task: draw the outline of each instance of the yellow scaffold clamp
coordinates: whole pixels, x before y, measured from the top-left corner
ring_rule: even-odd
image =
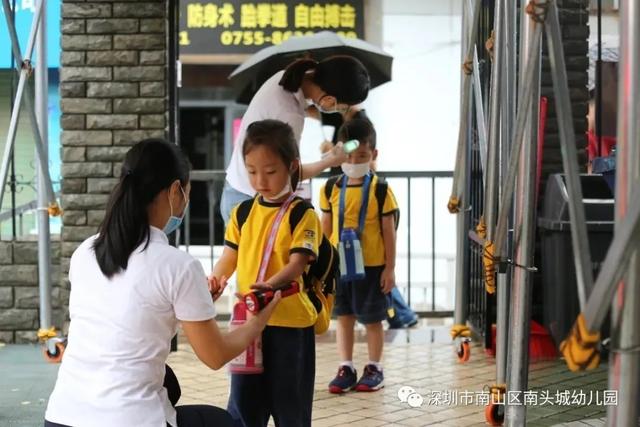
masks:
[[[485,240],[482,260],[483,262],[485,277],[485,283],[486,291],[490,294],[494,294],[496,290],[496,283],[495,279],[496,269],[496,261],[494,255],[494,245],[492,241]]]
[[[63,210],[57,202],[52,202],[54,203],[50,203],[47,209],[49,216],[53,217],[57,217],[63,214]]]
[[[476,232],[478,236],[484,240],[487,236],[487,229],[485,221],[483,216],[481,216],[478,223],[476,227]]]
[[[568,337],[560,343],[560,350],[564,357],[569,369],[574,372],[594,369],[599,366],[600,360],[599,346],[600,336],[599,332],[592,332],[587,329],[584,316],[581,312],[571,330]]]
[[[37,336],[40,341],[46,341],[49,339],[54,338],[58,335],[57,334],[55,326],[50,327],[52,328],[44,329],[39,329],[37,333]]]
[[[525,9],[525,13],[529,14],[532,20],[537,23],[544,23],[546,19],[547,11],[549,6],[549,2],[543,1],[530,0]]]
[[[460,211],[459,202],[459,198],[454,196],[451,196],[447,205],[447,207],[450,213],[454,214],[459,212]]]
[[[467,59],[467,60],[463,62],[462,67],[463,72],[467,75],[471,75],[473,72],[473,62],[471,59]]]
[[[470,338],[471,336],[471,332],[470,328],[465,325],[461,324],[457,324],[452,326],[450,333],[451,335],[454,340],[457,338],[461,337],[466,338]]]
[[[502,403],[504,402],[504,398],[506,394],[506,384],[495,384],[489,387],[489,391],[491,396],[491,402],[494,403]]]
[[[486,50],[489,54],[491,60],[493,63],[494,56],[495,36],[495,32],[493,29],[490,36],[486,41],[485,44],[485,48]]]

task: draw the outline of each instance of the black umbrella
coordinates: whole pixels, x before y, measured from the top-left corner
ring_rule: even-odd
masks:
[[[378,86],[391,80],[392,57],[381,49],[360,39],[346,38],[329,31],[323,31],[310,36],[292,37],[278,45],[267,47],[257,52],[234,70],[229,77],[237,95],[236,100],[241,103],[248,104],[255,93],[267,79],[277,72],[285,68],[288,64],[301,57],[309,57],[319,61],[329,56],[340,54],[353,56],[362,62],[369,72],[372,88]]]

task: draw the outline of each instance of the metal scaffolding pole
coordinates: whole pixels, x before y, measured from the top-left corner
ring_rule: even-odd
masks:
[[[620,13],[621,39],[619,73],[618,112],[617,169],[616,186],[616,230],[629,214],[629,200],[633,187],[638,187],[640,180],[640,100],[638,96],[640,89],[640,4],[635,0],[622,0]],[[620,310],[619,316],[615,316],[617,322],[613,324],[613,330],[620,334],[613,339],[612,360],[609,369],[609,389],[618,390],[618,403],[608,408],[608,426],[626,426],[637,425],[639,415],[638,402],[640,387],[640,298],[638,293],[640,289],[640,253],[636,242],[636,249],[630,256],[625,279],[618,287],[618,297],[614,303],[615,310]]]
[[[466,217],[465,200],[469,198],[465,191],[461,191],[459,197],[459,202],[462,209],[456,216],[456,252],[455,275],[456,284],[455,293],[454,324],[459,325],[465,325],[467,318],[466,308],[467,294],[464,273],[464,253],[466,234]],[[467,119],[462,120],[462,115],[465,111],[461,111],[461,119],[458,145],[465,148],[459,164],[457,165],[460,169],[458,178],[460,182],[464,184],[466,180],[468,132],[468,126],[463,129],[463,125],[469,122],[468,118],[471,112],[469,108],[467,111]],[[463,2],[462,13],[462,34],[461,41],[462,47],[461,51],[462,61],[465,61],[469,43],[471,38],[470,29],[468,23],[469,18],[466,5]],[[471,81],[464,72],[461,81],[461,97],[463,98],[462,105],[468,104],[470,100],[464,101],[464,98],[471,98],[471,91],[464,92],[466,82]]]
[[[461,164],[466,153],[468,140],[468,127],[470,115],[470,110],[471,92],[473,56],[479,22],[480,6],[481,0],[475,0],[474,3],[473,13],[471,17],[471,27],[469,30],[466,25],[467,19],[463,19],[463,43],[464,49],[463,68],[463,79],[461,91],[460,123],[459,127],[458,142],[452,187],[449,205],[449,209],[451,213],[457,213],[461,206],[460,201],[465,181],[460,175],[464,172]],[[463,5],[463,14],[466,15],[466,9]],[[468,37],[466,34],[468,30]]]
[[[477,50],[477,46],[475,46],[473,54],[473,84],[476,116],[478,137],[480,156],[480,161],[482,170],[483,184],[486,183],[487,148],[488,143],[487,138],[486,119],[485,119],[482,89],[479,70],[479,64]]]
[[[491,80],[489,104],[490,104],[489,121],[487,167],[487,173],[485,186],[484,209],[484,219],[486,226],[488,240],[492,241],[495,229],[495,221],[497,205],[498,187],[498,178],[500,167],[500,152],[499,148],[500,144],[500,118],[501,82],[503,69],[502,64],[503,53],[499,46],[501,40],[503,8],[504,5],[502,1],[495,2],[494,19],[494,32],[495,46],[493,52],[493,60],[491,74]]]
[[[625,217],[616,224],[616,230],[613,241],[611,243],[592,292],[589,297],[584,312],[584,319],[587,330],[593,332],[599,331],[608,311],[618,284],[622,279],[631,257],[635,251],[640,237],[640,187],[635,186],[627,201],[628,210]]]
[[[529,52],[528,56],[523,55],[521,61],[522,84],[530,89],[530,104],[523,115],[525,122],[524,132],[515,144],[519,143],[525,147],[518,154],[517,194],[515,204],[515,266],[513,270],[513,279],[511,301],[511,313],[509,333],[509,358],[507,379],[508,391],[514,392],[518,397],[517,404],[507,401],[505,418],[507,426],[524,426],[526,419],[526,406],[522,404],[522,393],[528,389],[529,335],[531,310],[532,270],[535,242],[535,221],[537,149],[538,134],[537,129],[539,108],[540,64],[541,49],[539,45],[541,24],[523,13],[521,27],[521,52]],[[531,80],[524,78],[527,72],[531,73]],[[500,207],[505,211],[509,210],[509,205]],[[525,10],[526,2],[522,1],[522,10]],[[521,87],[520,95],[525,92],[525,88]]]
[[[511,0],[506,0],[503,5],[503,16],[502,20],[503,28],[500,46],[503,50],[504,58],[502,65],[503,69],[501,105],[501,113],[500,174],[499,197],[501,198],[504,191],[504,180],[507,170],[509,152],[513,135],[513,130],[511,126],[515,123],[515,78],[516,66],[515,27],[517,20],[515,3]],[[496,326],[496,386],[506,386],[509,319],[509,299],[511,280],[508,269],[498,271],[497,279]],[[500,209],[510,209],[510,207],[501,205]],[[503,245],[504,252],[508,245]],[[502,257],[500,253],[495,255]]]
[[[40,326],[40,330],[47,330],[52,327],[50,257],[50,234],[48,205],[49,201],[47,197],[45,180],[42,171],[37,169],[37,200],[38,206],[37,210],[38,228],[38,257]],[[35,153],[39,163],[48,164],[48,70],[46,43],[46,13],[40,19],[39,29],[37,33],[36,48],[35,97],[37,123],[44,143],[43,150]],[[55,353],[55,345],[47,340],[48,349],[50,353]],[[46,0],[41,0],[41,9],[46,10]]]
[[[584,310],[587,298],[593,287],[593,278],[590,247],[587,232],[582,190],[579,172],[578,157],[575,139],[571,102],[567,76],[561,32],[556,2],[551,0],[546,23],[546,32],[558,120],[564,175],[569,195],[569,215],[571,223],[571,233],[580,307]]]
[[[35,39],[42,13],[42,2],[37,2],[24,60],[21,55],[15,26],[11,18],[12,14],[11,7],[8,0],[2,0],[5,17],[18,72],[20,76],[6,141],[4,153],[0,167],[0,207],[2,204],[7,178],[11,152],[14,146],[21,104],[24,98],[30,116],[35,142],[39,158],[46,158],[43,152],[44,146],[37,123],[34,101],[34,91],[27,80],[32,70],[30,60],[35,43]],[[44,162],[37,162],[43,177],[48,200],[51,205],[55,205],[55,196],[48,170],[48,165]],[[57,204],[51,212],[60,213]],[[26,89],[27,95],[23,97]]]
[[[509,159],[509,165],[507,175],[504,181],[503,195],[500,205],[504,207],[511,206],[515,189],[519,161],[525,133],[525,125],[530,113],[534,93],[536,89],[535,70],[539,68],[540,58],[539,52],[541,43],[542,25],[534,25],[530,43],[531,43],[526,63],[532,65],[525,68],[519,84],[516,122]],[[502,254],[502,246],[506,240],[509,218],[511,209],[502,209],[498,217],[495,234],[495,254]]]

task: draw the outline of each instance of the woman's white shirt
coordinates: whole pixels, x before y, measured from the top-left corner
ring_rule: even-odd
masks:
[[[279,120],[288,124],[292,127],[296,141],[299,143],[304,125],[305,113],[307,102],[301,89],[294,93],[285,90],[279,83],[285,71],[280,71],[267,80],[253,97],[251,102],[243,117],[229,165],[226,171],[226,180],[234,189],[251,196],[255,194],[255,190],[251,186],[242,155],[242,147],[248,126],[254,122],[267,119]]]
[[[179,321],[203,321],[215,317],[215,309],[208,289],[206,276],[200,263],[190,255],[169,245],[166,235],[159,229],[151,227],[149,246],[143,250],[144,245],[135,250],[129,259],[127,269],[109,280],[101,273],[93,248],[94,236],[84,241],[72,255],[69,274],[71,289],[69,306],[70,322],[67,347],[58,374],[58,378],[44,417],[51,422],[79,427],[124,426],[150,426],[165,427],[167,422],[176,427],[176,413],[169,401],[163,382],[166,361],[170,350],[170,342],[177,330]]]

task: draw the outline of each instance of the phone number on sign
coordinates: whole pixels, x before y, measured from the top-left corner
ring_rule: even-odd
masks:
[[[221,45],[243,45],[248,46],[255,45],[257,46],[271,43],[275,45],[279,44],[293,36],[298,36],[313,35],[314,31],[274,31],[267,35],[264,31],[223,31],[220,36]],[[338,35],[348,38],[357,38],[357,34],[353,31],[348,31],[346,32],[337,32]]]

